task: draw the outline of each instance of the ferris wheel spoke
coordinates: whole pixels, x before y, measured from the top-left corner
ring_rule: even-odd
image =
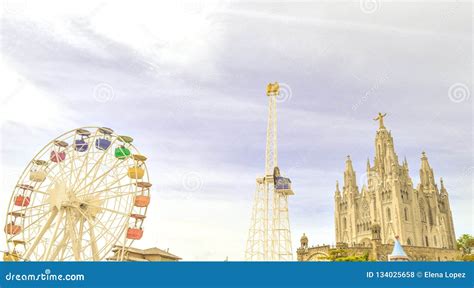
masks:
[[[95,190],[102,182],[104,178],[104,177],[108,176],[110,172],[114,171],[118,174],[114,181],[113,182],[109,184],[109,186],[121,181],[128,176],[127,171],[127,165],[126,167],[121,160],[116,159],[110,164],[111,168],[106,172],[99,176],[94,179],[97,184],[94,189]],[[90,191],[92,187],[88,189],[90,193]]]
[[[46,232],[50,227],[49,227],[53,221],[56,217],[58,213],[58,209],[55,207],[52,212],[49,219],[48,220],[42,228],[36,237],[32,245],[27,251],[24,256],[25,259],[29,259],[30,256],[40,241],[43,237]]]
[[[104,192],[109,191],[112,193],[116,194],[116,193],[112,191],[120,188],[129,187],[130,185],[130,183],[127,183],[127,184],[116,186],[100,190],[95,191],[88,194],[88,195],[92,195],[97,194]],[[119,181],[116,181],[116,182],[109,184],[112,185]],[[132,192],[135,193],[135,191]]]
[[[42,209],[37,209],[39,210],[40,210],[40,211],[34,214],[28,214],[27,217],[30,218],[31,218],[39,216],[44,215],[51,212],[51,210],[50,209],[46,210]],[[25,211],[27,212],[30,210]]]
[[[47,192],[35,189],[31,191],[33,192],[42,194],[50,196],[49,195],[49,193]]]
[[[123,212],[121,212],[108,208],[99,206],[100,205],[96,205],[88,203],[82,202],[85,204],[89,206],[103,210],[120,215],[128,217],[131,215]]]
[[[83,160],[80,170],[78,172],[79,177],[76,178],[76,181],[72,186],[73,191],[77,191],[77,187],[83,183],[87,178],[91,171],[88,171],[88,167],[89,161],[93,161],[94,159],[94,155],[98,153],[97,152],[90,150],[93,148],[90,148]],[[96,162],[92,168],[94,168],[97,163]],[[84,175],[82,175],[83,173],[83,169],[84,171]],[[91,158],[91,160],[88,159]]]
[[[86,173],[87,175],[87,165],[89,157],[89,154],[95,153],[90,151],[91,148],[91,146],[86,154],[85,159],[84,159],[80,168],[77,175],[81,175],[82,173],[83,168],[86,167]],[[82,178],[78,177],[76,179],[76,183],[74,183],[72,188],[75,189],[77,185],[77,182],[80,178],[82,183]],[[91,141],[92,142],[93,142],[95,138],[95,134]]]
[[[108,170],[104,173],[99,176],[97,176],[95,175],[93,180],[75,191],[83,191],[88,187],[89,187],[93,184],[100,180],[101,180],[105,177],[109,175],[109,173],[115,169],[115,165],[117,161],[115,161],[114,166]]]
[[[108,200],[121,197],[128,196],[135,194],[137,193],[134,191],[131,192],[125,193],[115,194],[112,196],[111,196],[104,198],[100,198],[97,200],[105,201],[103,200]]]
[[[129,175],[125,174],[124,175],[114,181],[108,185],[109,187],[118,183],[128,176]],[[109,189],[105,189],[97,191],[90,192],[90,188],[88,194],[94,194],[98,193],[112,189],[112,188],[107,188]],[[132,183],[128,183],[120,186],[119,187],[124,186],[128,186]],[[117,188],[118,187],[113,187],[113,188]],[[96,188],[98,186],[97,184]],[[99,183],[100,185],[100,182]]]
[[[94,221],[92,219],[88,218],[86,218],[89,224],[93,222],[96,221],[96,222],[93,226],[89,225],[89,229],[87,232],[91,232],[89,230],[93,229],[97,226],[95,224],[99,224],[105,229],[101,229],[103,230],[99,235],[99,239],[101,239],[106,233],[111,236],[116,241],[118,241],[120,239],[108,230],[111,229],[116,229],[124,226],[124,225],[128,223],[125,221],[122,223],[114,227],[107,227],[104,223],[97,218],[94,219]],[[84,251],[94,243],[92,241],[88,241],[90,242],[83,247],[83,251]],[[105,222],[108,223],[109,221]],[[114,221],[116,220],[111,220]]]
[[[112,238],[114,241],[114,243],[119,243],[120,240],[118,239],[121,238],[114,235],[115,234],[107,233],[112,236]],[[107,251],[106,250],[106,249],[110,249],[110,247],[108,246],[103,246],[100,251],[100,253]],[[121,228],[125,226],[124,224],[121,224],[115,227],[110,228],[112,229],[117,229]]]
[[[78,178],[76,174],[75,175],[75,171],[77,171],[77,169],[75,169],[75,165],[76,157],[78,156],[77,153],[78,153],[74,148],[77,138],[77,133],[75,133],[73,138],[74,138],[72,143],[73,143],[71,150],[72,153],[68,153],[68,154],[72,154],[72,158],[70,161],[70,168],[71,174],[74,174],[74,179],[76,179]],[[69,181],[69,186],[72,186],[73,183],[72,182],[73,177],[70,177]]]
[[[67,170],[66,171],[67,166],[65,166],[65,162],[68,161],[67,159],[66,161],[62,161],[57,164],[56,166],[59,167],[60,170],[66,172]],[[65,177],[67,182],[68,179],[66,179],[71,177],[66,177],[65,173],[58,173],[57,176],[61,176],[61,181],[65,181],[64,180]],[[70,176],[68,172],[67,174],[69,176]]]
[[[98,225],[99,223],[103,228],[104,231],[111,236],[112,236],[112,237],[117,243],[119,240],[119,238],[112,233],[110,232],[109,228],[104,225],[98,218],[95,219]],[[122,226],[123,225],[119,225],[118,227]]]
[[[17,210],[16,211],[20,212],[29,210],[36,209],[40,207],[47,206],[45,205],[50,205],[50,203],[44,203],[42,204],[41,204],[29,207],[25,207],[21,209]]]
[[[41,214],[35,214],[38,215],[42,215],[34,221],[23,228],[24,232],[26,230],[33,225],[37,223],[50,213],[52,211],[47,211]]]
[[[41,190],[50,186],[54,181],[58,174],[59,173],[55,173],[52,177],[52,174],[51,176],[52,170],[50,170],[46,172],[46,177],[45,181],[41,182],[38,186],[37,190]]]
[[[105,152],[107,151],[102,151],[102,154],[98,160],[96,161],[91,169],[84,177],[80,182],[79,185],[80,185],[90,176],[90,172],[91,174],[93,170],[94,171],[94,175],[95,177],[97,173],[101,163],[105,156],[109,154]],[[117,138],[114,138],[114,139],[110,145],[109,148],[114,144]],[[75,186],[74,189],[76,188]]]

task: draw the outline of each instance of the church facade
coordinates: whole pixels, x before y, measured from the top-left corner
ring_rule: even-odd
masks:
[[[343,184],[341,188],[336,183],[335,200],[335,221],[336,243],[346,243],[349,246],[370,246],[374,239],[381,244],[392,244],[397,235],[401,244],[411,246],[456,250],[456,241],[448,193],[441,178],[439,185],[435,181],[433,170],[424,151],[421,156],[421,166],[419,170],[420,182],[415,187],[409,175],[409,169],[406,158],[401,164],[395,151],[393,138],[390,131],[384,126],[384,116],[380,112],[376,120],[380,123],[375,138],[375,155],[372,165],[368,159],[365,174],[367,181],[359,190],[356,175],[350,157],[346,159]]]

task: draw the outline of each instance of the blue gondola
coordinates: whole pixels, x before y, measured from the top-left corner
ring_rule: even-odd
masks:
[[[73,145],[75,150],[79,152],[84,152],[88,150],[89,146],[85,139],[86,139],[90,136],[91,132],[85,129],[81,128],[76,130],[77,135],[81,138],[76,140],[75,140]]]
[[[108,139],[104,138],[98,138],[100,139],[96,139],[95,144],[96,148],[100,150],[106,150],[110,147],[111,143],[112,142]]]
[[[113,130],[109,128],[105,127],[102,127],[98,129],[98,130],[99,133],[103,134],[102,138],[100,138],[96,139],[95,144],[96,148],[100,150],[106,150],[110,147],[111,143],[110,137],[113,132]]]
[[[83,152],[87,151],[89,146],[87,142],[83,139],[77,139],[79,140],[75,140],[74,145],[75,150],[79,152]]]

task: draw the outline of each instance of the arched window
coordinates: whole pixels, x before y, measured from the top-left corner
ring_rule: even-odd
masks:
[[[405,221],[408,221],[408,209],[406,206],[404,209],[404,215]]]
[[[391,213],[390,208],[387,208],[387,217],[388,221],[391,221]]]
[[[411,239],[409,238],[407,238],[407,245],[412,245]]]
[[[426,223],[427,221],[427,219],[424,206],[423,202],[420,201],[420,205],[419,205],[421,217],[421,222]]]
[[[344,230],[347,229],[347,221],[345,217],[343,219],[343,228]]]
[[[425,236],[425,244],[428,248],[429,247],[428,236]]]
[[[435,248],[437,245],[437,239],[435,235],[434,237],[434,242]]]

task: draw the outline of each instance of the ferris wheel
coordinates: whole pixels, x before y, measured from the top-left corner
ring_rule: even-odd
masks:
[[[85,127],[70,131],[51,141],[31,160],[20,177],[12,194],[7,213],[4,231],[6,235],[8,250],[4,255],[4,260],[9,261],[29,260],[34,261],[99,261],[105,259],[113,248],[120,247],[124,250],[131,245],[133,241],[141,239],[143,235],[143,224],[150,201],[150,184],[145,162],[147,158],[139,153],[132,143],[134,138],[115,134],[111,128]]]

